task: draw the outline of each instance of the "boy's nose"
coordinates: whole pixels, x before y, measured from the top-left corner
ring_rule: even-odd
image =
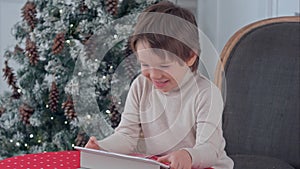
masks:
[[[156,79],[161,78],[162,75],[161,70],[159,70],[155,68],[151,68],[150,70],[149,68],[149,72],[151,79]]]

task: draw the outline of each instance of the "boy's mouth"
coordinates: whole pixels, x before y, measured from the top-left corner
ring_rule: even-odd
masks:
[[[169,80],[158,80],[160,81],[156,80],[154,80],[152,81],[155,87],[158,88],[163,88],[167,86],[169,82]]]

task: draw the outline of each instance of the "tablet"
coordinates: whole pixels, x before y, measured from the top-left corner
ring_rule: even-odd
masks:
[[[109,168],[110,169],[168,169],[171,168],[167,165],[163,163],[161,163],[153,159],[129,155],[127,155],[116,153],[99,150],[92,149],[81,147],[75,146],[74,148],[80,151],[80,166],[83,168],[90,168],[105,169]]]

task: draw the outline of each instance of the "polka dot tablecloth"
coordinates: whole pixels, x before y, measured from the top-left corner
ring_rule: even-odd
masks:
[[[34,154],[30,154],[13,157],[5,159],[0,161],[0,169],[75,169],[80,168],[80,152],[78,151],[63,151],[59,152],[50,152]]]

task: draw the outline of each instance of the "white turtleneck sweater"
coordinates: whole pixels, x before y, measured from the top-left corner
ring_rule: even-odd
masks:
[[[114,134],[98,142],[100,146],[105,150],[119,153],[128,154],[135,152],[157,155],[165,155],[171,152],[181,149],[187,150],[191,154],[193,168],[203,168],[212,167],[215,169],[233,169],[233,162],[226,154],[224,150],[225,142],[221,126],[222,119],[223,103],[222,97],[217,87],[203,76],[197,73],[187,72],[178,88],[166,93],[164,93],[154,88],[151,82],[142,75],[138,76],[132,84],[127,97],[124,110],[120,124],[115,130]]]

